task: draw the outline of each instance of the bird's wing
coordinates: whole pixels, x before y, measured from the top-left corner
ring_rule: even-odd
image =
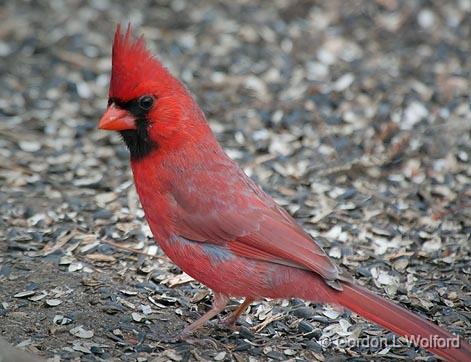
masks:
[[[195,172],[176,186],[173,193],[176,209],[175,229],[178,235],[190,240],[220,245],[226,247],[236,255],[314,271],[327,280],[336,280],[339,276],[338,269],[322,249],[296,222],[287,212],[282,209],[249,178],[239,169],[228,167],[218,170],[205,170],[205,172]]]

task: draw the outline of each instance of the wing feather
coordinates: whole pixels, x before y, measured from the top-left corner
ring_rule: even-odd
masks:
[[[339,278],[338,269],[322,249],[296,222],[286,211],[281,208],[249,178],[239,169],[227,164],[218,169],[195,173],[194,172],[174,189],[173,196],[176,204],[175,227],[178,235],[187,239],[200,242],[225,246],[236,255],[314,271],[329,281]],[[190,194],[187,189],[199,190]]]

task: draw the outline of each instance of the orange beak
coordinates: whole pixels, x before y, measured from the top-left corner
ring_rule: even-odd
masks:
[[[128,111],[121,109],[117,107],[112,103],[107,109],[101,118],[99,122],[98,128],[104,130],[122,131],[136,129],[135,119]]]

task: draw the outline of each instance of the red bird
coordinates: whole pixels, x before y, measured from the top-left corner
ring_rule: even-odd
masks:
[[[129,150],[135,185],[153,235],[169,258],[185,272],[214,291],[213,306],[206,314],[183,330],[180,336],[185,337],[223,310],[231,297],[245,297],[245,302],[229,317],[229,323],[234,323],[251,302],[263,298],[300,298],[311,301],[342,306],[402,336],[421,340],[454,338],[450,333],[401,307],[359,286],[342,274],[321,248],[308,234],[228,157],[216,140],[207,123],[204,115],[184,85],[172,76],[146,48],[142,37],[134,41],[129,27],[123,36],[118,25],[114,39],[112,55],[112,70],[108,107],[99,124],[99,129],[119,131]],[[429,350],[451,361],[471,361],[471,346],[461,339],[458,347],[440,348],[434,345],[428,346]]]

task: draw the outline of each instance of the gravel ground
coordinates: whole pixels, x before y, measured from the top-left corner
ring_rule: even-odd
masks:
[[[207,289],[183,274],[164,257],[151,238],[131,180],[127,151],[118,136],[96,130],[97,122],[106,105],[112,35],[116,24],[131,21],[166,65],[192,89],[219,140],[244,169],[298,219],[338,263],[366,285],[469,340],[471,336],[471,163],[471,116],[469,91],[471,87],[471,0],[285,1],[141,1],[48,1],[5,1],[0,6],[0,334],[9,343],[50,360],[75,360],[177,361],[186,360],[248,361],[269,360],[363,360],[369,358],[433,359],[425,351],[409,346],[344,346],[340,338],[393,337],[388,333],[351,313],[300,301],[257,301],[242,318],[240,332],[225,330],[215,320],[196,334],[200,343],[163,343],[209,308],[212,299]],[[328,337],[330,345],[319,344]]]

